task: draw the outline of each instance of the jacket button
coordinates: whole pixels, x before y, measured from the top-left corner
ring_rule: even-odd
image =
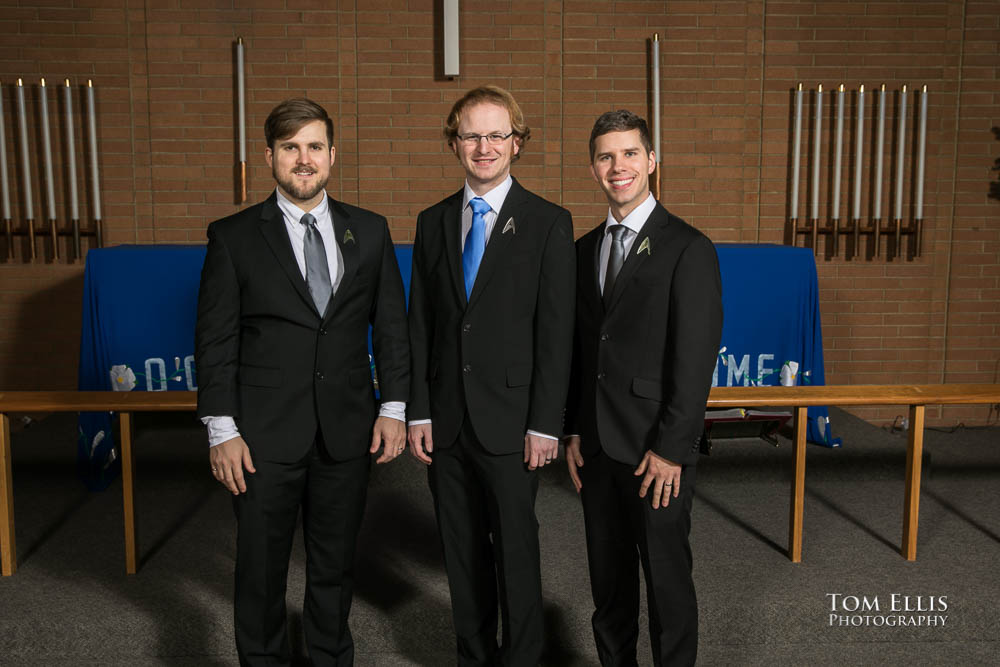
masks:
[[[462,328],[463,332],[467,332],[466,333],[471,331],[471,324],[465,323]]]
[[[609,335],[606,333],[602,333],[600,336],[600,340],[602,341],[606,341],[609,339]]]
[[[324,375],[322,371],[317,370],[315,374],[315,375],[318,380],[322,380],[324,379]]]
[[[597,374],[597,380],[600,381],[604,380],[606,376],[607,375],[603,372],[601,372]]]
[[[327,329],[325,328],[320,328],[319,330],[319,334],[322,335],[326,335],[327,333]]]
[[[472,370],[472,366],[468,364],[467,364],[463,367],[463,371],[468,374],[469,372],[470,374]]]

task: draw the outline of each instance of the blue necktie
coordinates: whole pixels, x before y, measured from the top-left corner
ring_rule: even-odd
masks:
[[[473,211],[472,225],[466,237],[463,252],[463,271],[467,299],[471,294],[477,273],[485,250],[485,229],[486,225],[485,214],[491,210],[490,205],[481,198],[477,197],[471,200],[469,204]]]

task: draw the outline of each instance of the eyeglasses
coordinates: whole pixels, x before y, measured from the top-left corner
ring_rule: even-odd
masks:
[[[512,131],[506,134],[503,134],[499,132],[495,132],[483,135],[472,133],[457,135],[459,140],[468,145],[478,145],[481,139],[486,139],[490,145],[499,145],[515,133]]]

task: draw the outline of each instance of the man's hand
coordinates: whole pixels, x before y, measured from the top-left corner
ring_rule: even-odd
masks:
[[[524,462],[527,463],[530,470],[534,470],[543,466],[551,462],[557,458],[558,452],[558,440],[553,439],[531,434],[525,434],[525,447]]]
[[[246,492],[246,485],[244,477],[244,469],[249,473],[255,473],[256,471],[253,465],[248,447],[242,437],[238,436],[209,449],[212,475],[231,492],[235,495]]]
[[[376,465],[391,461],[403,451],[405,445],[406,435],[405,425],[403,421],[389,417],[380,416],[376,420],[373,428],[372,443],[369,451],[372,455],[377,452],[380,446],[383,446],[383,453],[376,461]]]
[[[670,461],[655,454],[648,450],[634,473],[637,476],[645,475],[640,488],[639,495],[643,499],[652,486],[652,508],[668,507],[671,495],[677,497],[680,490],[680,482],[682,467]]]
[[[579,475],[578,468],[584,466],[584,461],[581,452],[581,440],[579,436],[570,436],[564,439],[568,471],[577,493],[580,493],[582,486],[582,482]]]
[[[429,423],[409,425],[407,438],[410,446],[411,454],[420,461],[428,465],[432,463],[429,453],[433,452],[432,425]]]

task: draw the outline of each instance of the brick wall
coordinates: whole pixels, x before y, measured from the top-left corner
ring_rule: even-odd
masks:
[[[441,124],[452,102],[468,87],[493,81],[512,90],[524,107],[533,135],[514,171],[529,188],[570,208],[579,234],[595,225],[607,211],[587,168],[587,139],[594,117],[621,106],[649,113],[649,39],[655,31],[662,37],[662,201],[718,241],[782,243],[786,238],[792,90],[798,82],[832,91],[842,82],[848,90],[929,86],[924,255],[910,262],[817,257],[828,383],[1000,382],[1000,201],[987,197],[1000,144],[993,128],[1000,126],[1000,3],[967,0],[866,2],[462,0],[461,78],[441,77],[438,3],[431,0],[225,0],[79,0],[61,3],[0,0],[0,70],[15,219],[21,215],[11,82],[20,75],[28,83],[29,133],[37,137],[37,79],[59,84],[68,76],[76,89],[94,78],[100,115],[101,176],[107,243],[202,243],[207,222],[235,211],[234,40],[241,35],[247,47],[250,201],[264,198],[273,186],[263,159],[262,123],[274,103],[293,95],[310,95],[336,116],[337,165],[329,189],[334,196],[387,214],[397,242],[411,240],[416,212],[458,188],[463,172],[441,142]],[[0,263],[0,387],[61,388],[75,386],[82,264],[22,263],[23,244],[12,262]],[[988,407],[934,410],[930,423],[983,422]],[[841,211],[849,210],[852,151],[845,149]],[[58,164],[66,154],[61,114],[51,123]],[[58,167],[55,176],[60,218],[65,218],[68,186]],[[808,144],[804,141],[800,210],[807,210]],[[892,419],[899,408],[856,410],[870,420]],[[41,171],[34,164],[35,211],[41,211]],[[866,129],[871,132],[875,96],[866,96]],[[886,145],[886,188],[894,161],[891,140]],[[825,128],[835,120],[831,96],[826,94]],[[908,156],[914,153],[913,111],[906,138]],[[807,95],[804,113],[808,139],[813,97]],[[822,202],[833,179],[824,164]],[[869,176],[863,185],[867,210],[872,183]],[[80,169],[81,193],[88,182],[87,169]],[[854,137],[848,122],[845,145]]]

